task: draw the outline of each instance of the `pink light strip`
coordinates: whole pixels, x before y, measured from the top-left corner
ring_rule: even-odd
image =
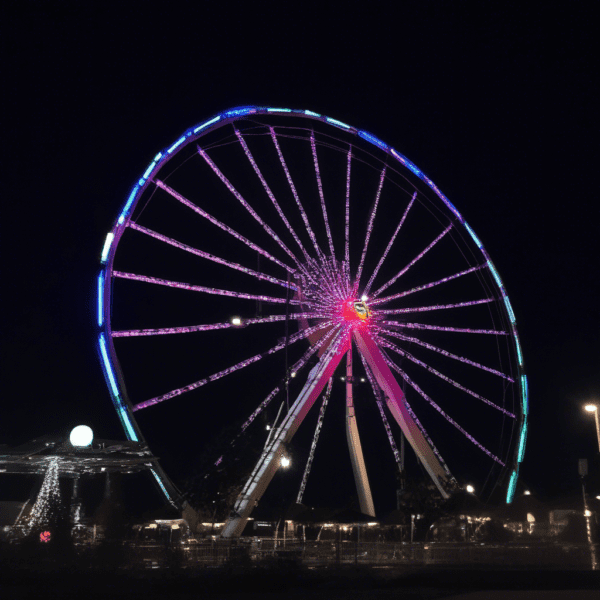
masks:
[[[113,276],[117,277],[176,288],[206,293],[208,294],[225,296],[251,300],[258,300],[262,301],[282,304],[286,304],[286,299],[260,295],[249,294],[227,290],[218,289],[161,279],[153,277],[145,276],[117,271],[113,271]],[[290,300],[290,304],[301,304],[296,300]]]
[[[370,278],[364,291],[364,295],[368,295],[375,278],[377,275],[393,244],[407,216],[410,209],[413,205],[416,198],[417,192],[415,191],[410,201],[401,218],[399,223],[386,248]]]
[[[224,231],[228,233],[251,248],[276,264],[282,267],[292,274],[295,273],[295,270],[282,262],[228,226],[224,224],[202,209],[190,201],[160,180],[154,180],[155,184],[180,202],[205,218]]]
[[[270,188],[268,184],[263,176],[250,151],[245,140],[237,128],[234,128],[235,133],[239,140],[246,155],[263,186],[266,192],[281,218],[293,237],[307,261],[308,261],[309,256],[296,233],[291,226]]]
[[[373,208],[371,212],[367,228],[365,240],[363,249],[354,285],[354,294],[356,294],[359,288],[363,268],[369,242],[371,235],[381,193],[383,184],[385,179],[386,171],[387,167],[384,167],[381,173],[378,187]]]
[[[242,325],[234,325],[230,322],[207,324],[183,327],[161,328],[112,331],[111,333],[113,337],[134,337],[160,335],[187,333],[216,330],[233,328],[238,329],[247,325],[268,323],[286,321],[286,315],[273,315],[273,316],[244,320]],[[295,320],[302,320],[312,318],[324,318],[325,315],[313,313],[291,313],[288,319]]]
[[[414,337],[406,336],[397,332],[389,330],[385,330],[386,335],[392,336],[407,342],[411,342],[443,355],[449,358],[451,358],[501,377],[509,381],[514,383],[514,379],[507,375],[501,372],[468,359],[454,354]]]
[[[301,265],[296,257],[273,230],[268,226],[235,188],[202,148],[198,146],[197,150],[214,172],[234,196],[257,222],[262,226],[265,231],[282,249],[294,262],[301,269]]]
[[[470,333],[477,334],[508,335],[507,331],[480,329],[459,328],[439,326],[417,323],[406,323],[394,321],[384,321],[380,323],[385,326],[391,326],[415,329],[428,330],[432,330],[450,332]]]
[[[268,405],[271,401],[281,389],[278,385],[265,399],[250,416],[247,420],[242,426],[242,430],[243,432]]]
[[[371,302],[370,305],[375,305],[401,298],[414,293],[437,286],[441,284],[458,278],[479,270],[488,265],[487,264],[478,265],[463,271],[427,284],[422,285],[400,293],[390,296],[379,298]]]
[[[350,191],[351,171],[352,151],[352,147],[350,146],[347,156],[346,190],[345,207],[345,248],[344,259],[346,267],[349,271],[350,260],[349,253],[349,233],[350,211]]]
[[[390,280],[376,291],[372,296],[377,296],[383,291],[393,284],[397,279],[405,273],[417,262],[426,254],[453,228],[453,224],[451,224],[439,235],[419,254],[404,268],[400,271]]]
[[[302,217],[304,223],[315,249],[317,256],[322,256],[322,252],[319,247],[314,233],[308,221],[308,218],[304,210],[291,177],[286,163],[281,150],[273,127],[269,127],[271,136],[287,179],[291,190]]]
[[[399,373],[404,380],[410,385],[434,408],[451,424],[456,428],[481,450],[496,462],[503,466],[506,464],[481,444],[444,411],[401,369],[392,361],[387,356],[386,358],[389,366]]]
[[[335,259],[335,254],[332,237],[327,214],[324,197],[322,183],[316,149],[316,145],[315,141],[314,132],[311,132],[310,143],[311,141],[311,147],[315,169],[316,176],[321,204],[325,226],[329,244],[331,256]]]
[[[425,429],[412,409],[405,396],[404,397],[404,404],[411,417],[423,435],[432,450],[437,457],[445,472],[452,478],[450,471],[446,463]],[[376,398],[378,398],[377,390],[379,389],[372,373],[364,357],[361,354],[361,358]],[[382,354],[387,363],[389,364],[390,360],[386,353],[382,350]],[[399,461],[399,456],[396,460]]]
[[[201,257],[211,261],[253,276],[259,279],[271,282],[287,288],[288,286],[287,282],[283,280],[261,273],[257,272],[252,269],[240,265],[187,245],[130,221],[128,225],[130,228],[143,233],[147,235],[190,253]],[[291,289],[296,289],[296,285],[290,284]]]
[[[254,356],[238,363],[226,369],[209,376],[209,377],[190,384],[181,388],[175,389],[165,394],[137,404],[133,407],[133,411],[137,411],[170,399],[174,397],[193,390],[241,369],[260,360],[264,357],[285,348],[286,344],[285,341],[278,344],[266,352]],[[327,322],[307,329],[290,336],[288,345],[305,338],[322,328],[330,326],[332,322]]]
[[[508,411],[473,391],[463,386],[459,383],[443,374],[432,367],[421,361],[408,352],[401,349],[387,340],[379,339],[380,344],[405,357],[416,364],[426,369],[431,373],[444,380],[459,389],[501,412],[506,415],[514,419],[517,417],[514,414]]]
[[[377,310],[378,314],[400,314],[416,312],[422,312],[465,307],[487,303],[494,302],[496,298],[487,298],[479,300],[454,304],[442,305],[435,305],[419,307],[414,307],[398,309],[391,309]]]

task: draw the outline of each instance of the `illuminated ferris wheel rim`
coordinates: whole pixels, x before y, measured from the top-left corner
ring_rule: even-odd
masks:
[[[131,215],[139,199],[145,190],[153,181],[153,176],[182,149],[214,130],[252,115],[271,115],[300,117],[320,122],[366,141],[374,147],[392,157],[395,163],[403,166],[428,186],[451,212],[464,228],[483,256],[497,287],[510,324],[511,334],[518,361],[521,410],[519,421],[518,443],[515,448],[507,494],[507,503],[514,497],[519,468],[523,459],[527,432],[528,399],[527,384],[519,338],[517,333],[515,316],[503,283],[486,250],[474,232],[451,202],[442,193],[430,178],[408,159],[389,145],[367,131],[353,127],[341,121],[307,110],[252,106],[245,106],[227,110],[187,130],[172,144],[155,156],[133,188],[114,226],[107,236],[102,250],[101,261],[103,268],[98,277],[98,302],[99,350],[110,393],[128,438],[141,440],[142,436],[131,413],[132,407],[127,399],[112,340],[110,309],[112,289],[112,277],[105,275],[111,273],[115,252],[122,234],[130,223]],[[152,471],[164,493],[167,479],[163,473]],[[376,306],[364,306],[367,311],[376,310]],[[365,301],[358,296],[351,301]]]

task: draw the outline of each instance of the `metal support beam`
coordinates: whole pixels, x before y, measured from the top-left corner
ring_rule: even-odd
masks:
[[[263,494],[278,468],[286,445],[290,441],[327,382],[332,375],[344,355],[348,351],[351,341],[351,333],[344,328],[336,336],[318,363],[310,372],[307,381],[298,397],[279,426],[273,429],[260,458],[237,500],[232,514],[227,521],[221,534],[222,538],[230,538],[240,536],[249,516]]]
[[[375,511],[359,435],[353,401],[353,380],[352,349],[351,344],[346,356],[346,434],[361,512],[368,515],[375,517]]]
[[[440,492],[443,498],[449,498],[449,488],[452,483],[452,478],[446,471],[405,406],[404,395],[401,389],[390,370],[380,350],[372,337],[366,324],[361,324],[353,329],[354,339],[360,352],[364,357],[384,394],[386,403],[391,413],[401,428],[403,433]]]

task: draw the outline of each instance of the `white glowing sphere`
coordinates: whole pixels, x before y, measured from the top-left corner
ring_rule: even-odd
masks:
[[[470,485],[465,486],[467,487],[465,488],[468,493],[474,493],[475,489],[472,485],[468,484]]]
[[[289,458],[285,456],[284,455],[281,459],[280,463],[283,468],[288,468],[291,462]]]
[[[81,425],[75,427],[71,432],[69,437],[71,445],[78,447],[86,447],[92,444],[93,438],[93,432],[91,428],[85,425]]]
[[[368,300],[368,296],[364,295],[361,296],[361,301],[366,302]]]
[[[242,325],[242,321],[240,317],[233,317],[231,320],[232,325],[236,326],[240,326]]]
[[[589,404],[585,406],[585,410],[589,412],[594,412],[598,410],[598,409],[597,405],[593,404]]]

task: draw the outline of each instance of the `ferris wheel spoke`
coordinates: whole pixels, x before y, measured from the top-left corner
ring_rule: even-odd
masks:
[[[479,270],[487,266],[487,262],[462,271],[441,279],[411,289],[400,293],[385,297],[378,298],[370,302],[370,305],[377,305],[407,296],[414,293],[425,290],[456,279]]]
[[[304,223],[310,238],[313,243],[317,256],[321,257],[323,254],[317,242],[316,237],[309,223],[307,215],[303,207],[292,179],[278,141],[274,128],[270,126],[271,137],[283,168],[292,193],[300,212]]]
[[[436,410],[452,425],[488,456],[500,465],[505,466],[505,463],[479,442],[453,419],[411,379],[405,372],[390,359],[386,355],[386,361],[390,367],[396,371],[400,376]]]
[[[115,277],[160,285],[178,289],[182,289],[215,295],[239,298],[240,299],[255,300],[274,303],[285,304],[288,302],[285,298],[281,298],[261,295],[249,294],[227,290],[206,287],[168,280],[119,271],[113,271],[112,275]],[[302,303],[297,300],[289,300],[290,304],[297,305]],[[309,304],[305,301],[304,304]]]
[[[314,163],[316,177],[324,220],[328,241],[332,258],[335,259],[335,253],[333,243],[325,202],[322,183],[317,155],[315,139],[313,130],[310,138],[312,154]]]
[[[375,278],[377,275],[391,248],[407,216],[410,209],[413,205],[416,199],[417,192],[415,191],[402,216],[398,225],[387,246],[367,284],[364,291],[364,295],[368,295]]]
[[[373,293],[373,296],[377,296],[394,283],[400,277],[404,274],[416,263],[428,253],[453,227],[453,224],[451,224],[440,234],[420,253],[407,265],[402,269],[391,279],[387,283],[380,287],[377,291]]]
[[[198,153],[203,157],[206,162],[217,176],[225,185],[232,194],[255,220],[262,226],[265,231],[282,249],[293,261],[301,271],[302,266],[298,259],[279,237],[262,219],[258,214],[235,188],[228,179],[217,166],[208,155],[206,151],[199,146],[197,146]]]
[[[445,305],[434,305],[418,307],[412,307],[396,309],[385,309],[377,311],[380,314],[401,314],[417,312],[424,312],[438,310],[443,310],[457,308],[461,308],[488,303],[495,302],[496,298],[484,298],[484,299]]]
[[[299,490],[296,501],[297,504],[301,504],[305,489],[308,477],[310,473],[319,436],[321,430],[325,412],[331,394],[333,378],[330,378],[328,384],[327,389],[324,395],[322,404],[320,409],[316,428],[314,433],[309,455],[305,468]]]
[[[240,326],[231,322],[227,322],[180,327],[127,330],[119,330],[111,332],[112,337],[136,337],[175,334],[199,332],[233,328],[231,329],[236,329],[250,325],[285,321],[286,319],[297,320],[320,318],[328,318],[328,315],[313,312],[309,313],[292,313],[288,316],[284,315],[274,315],[265,317],[250,319],[244,319]]]
[[[172,390],[164,394],[137,404],[133,408],[134,411],[140,410],[167,400],[198,388],[210,383],[259,361],[263,358],[276,352],[295,342],[306,338],[321,329],[330,326],[332,322],[325,322],[302,331],[290,336],[288,341],[281,342],[266,352],[255,355],[221,371],[186,386]]]
[[[446,474],[451,477],[450,471],[445,461],[418,418],[404,395],[403,402],[411,418],[417,426],[433,452],[439,461]],[[361,358],[368,378],[376,398],[381,397],[382,393],[370,368],[361,352]],[[397,454],[397,449],[390,429],[388,437],[396,458],[397,462],[400,463],[400,458]],[[386,353],[382,351],[383,359],[389,364],[390,360]],[[385,413],[383,413],[384,421],[388,421],[385,417]],[[377,404],[383,404],[380,400]],[[381,406],[380,411],[383,410]]]
[[[406,358],[412,362],[424,368],[431,373],[457,388],[501,412],[506,415],[514,419],[517,417],[513,414],[500,406],[469,389],[438,371],[422,361],[418,359],[408,352],[403,350],[394,344],[386,340],[379,338],[379,343],[385,347],[390,349],[400,355]]]
[[[481,329],[459,328],[442,326],[438,326],[420,323],[413,323],[394,321],[382,321],[381,325],[386,326],[416,329],[463,333],[498,335],[509,335],[508,331]]]
[[[365,260],[368,246],[372,231],[377,210],[386,173],[386,167],[384,167],[381,172],[380,179],[373,208],[372,208],[367,227],[364,244],[354,286],[354,294],[356,294],[358,290]]]
[[[177,192],[172,188],[160,180],[154,180],[157,187],[162,189],[174,198],[198,214],[199,214],[224,231],[228,233],[252,249],[286,270],[290,273],[295,273],[294,269],[288,265],[282,262],[254,243],[217,219],[199,207]]]
[[[344,252],[345,278],[347,281],[347,275],[350,271],[349,242],[350,204],[350,188],[351,174],[352,152],[352,147],[350,146],[347,155],[346,187],[345,208],[345,241]],[[348,288],[345,292],[349,293]]]
[[[127,224],[132,229],[138,231],[161,241],[172,246],[230,268],[245,273],[261,280],[267,281],[287,288],[288,284],[286,281],[258,272],[237,263],[232,262],[187,245],[142,226],[132,221]],[[295,290],[296,286],[290,284],[291,288]]]
[[[307,252],[295,231],[291,226],[281,207],[270,188],[248,147],[247,143],[238,129],[234,127],[235,134],[238,138],[247,157],[264,188],[272,203],[276,209],[280,217],[293,237],[304,256],[306,261],[310,260]]]
[[[418,338],[403,335],[398,332],[387,330],[382,330],[382,333],[402,340],[408,342],[416,344],[447,357],[467,364],[503,378],[514,383],[514,379],[511,377],[497,370],[480,364],[465,357],[460,356],[438,347],[423,341]]]

